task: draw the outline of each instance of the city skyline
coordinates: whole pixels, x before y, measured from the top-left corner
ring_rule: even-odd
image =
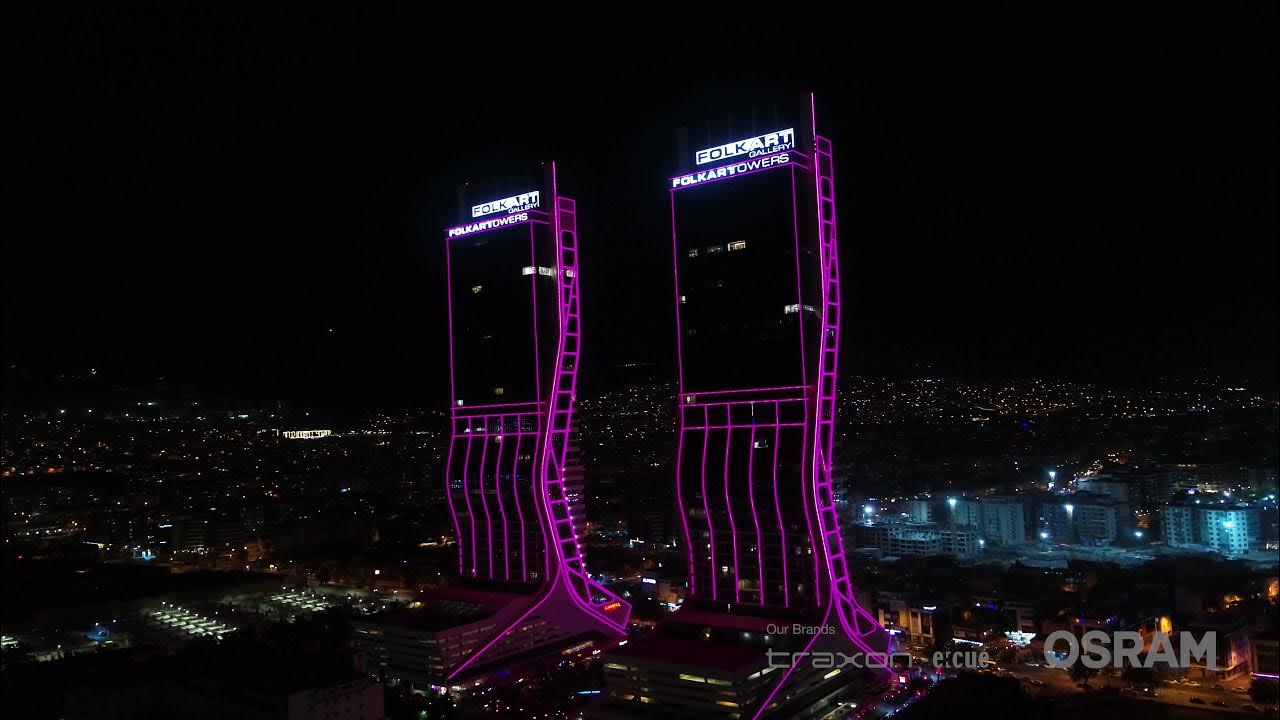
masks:
[[[155,6],[42,8],[19,19],[13,232],[6,236],[0,458],[3,528],[0,669],[8,714],[33,720],[149,717],[398,720],[831,720],[1164,717],[1219,710],[1276,714],[1280,695],[1280,437],[1277,312],[1277,4],[1259,2],[1135,8],[855,8],[835,15],[637,14],[590,30],[484,9],[448,19],[438,6],[410,11]]]

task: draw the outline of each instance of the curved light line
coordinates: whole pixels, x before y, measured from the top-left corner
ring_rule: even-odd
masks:
[[[502,475],[502,457],[505,444],[501,442],[502,434],[495,441],[498,445],[498,452],[494,468],[495,488],[502,528],[503,540],[504,580],[510,581],[510,569],[509,526],[502,495],[501,479]],[[498,416],[499,429],[499,434],[505,429],[506,416]]]
[[[733,590],[735,602],[740,602],[740,591],[741,583],[739,571],[739,561],[736,526],[730,494],[730,452],[732,444],[732,427],[725,431],[725,445],[723,471],[724,487],[724,496],[726,503],[726,512],[730,529],[732,560],[732,565],[734,576],[734,585]],[[728,411],[726,407],[726,416]]]
[[[772,471],[774,499],[780,537],[783,584],[784,607],[789,607],[789,585],[787,569],[790,557],[787,548],[785,530],[785,523],[782,514],[780,496],[778,490],[779,449],[781,436],[781,426],[775,426],[775,435]],[[779,418],[779,410],[775,402],[775,421]]]
[[[681,426],[678,430],[676,465],[675,471],[676,497],[684,538],[689,569],[690,595],[696,595],[696,574],[693,553],[694,540],[690,533],[687,512],[682,491],[683,457],[686,430],[683,426],[683,410],[678,410]]]
[[[758,589],[759,601],[760,605],[765,605],[764,560],[764,545],[760,522],[756,507],[754,496],[754,480],[753,476],[756,435],[756,429],[753,424],[750,432],[748,448],[748,463],[747,486],[750,509],[757,537],[756,556],[758,575]]]
[[[471,553],[472,557],[471,572],[473,576],[477,576],[477,561],[476,520],[470,498],[468,474],[469,470],[469,461],[471,453],[472,438],[467,437],[463,468],[463,495],[467,510],[471,540]],[[466,427],[471,428],[469,419]]]
[[[706,466],[709,434],[709,430],[703,429],[703,443],[701,459],[701,491],[706,522],[708,527],[709,535],[708,548],[710,552],[710,566],[711,600],[717,600],[718,572],[715,559],[715,545],[713,525],[709,508],[706,481]],[[709,413],[706,407],[704,407],[704,425],[710,425]]]
[[[523,433],[517,434],[516,446],[512,464],[512,480],[511,484],[513,496],[515,500],[518,519],[520,524],[521,580],[527,582],[528,578],[526,542],[526,528],[524,515],[520,500],[521,489],[518,470],[520,461],[520,449],[523,438]],[[517,416],[517,430],[519,430],[522,418]]]
[[[486,496],[485,475],[487,461],[488,447],[491,441],[487,436],[480,440],[482,448],[478,478],[480,498],[486,521],[486,544],[489,578],[493,580],[493,527]],[[490,417],[486,416],[482,419],[487,433]]]

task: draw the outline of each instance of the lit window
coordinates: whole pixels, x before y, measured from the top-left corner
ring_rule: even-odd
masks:
[[[522,268],[522,275],[527,276],[535,274],[535,268],[532,266],[526,266]]]
[[[482,290],[482,285],[472,286],[471,290],[473,294],[479,294]]]
[[[728,243],[728,251],[735,251],[744,250],[746,247],[746,241],[736,241]]]
[[[720,245],[714,245],[707,248],[708,254],[713,254],[722,253],[724,250],[724,246]]]
[[[689,258],[694,258],[698,257],[698,250],[695,248],[687,250],[687,254]]]
[[[493,391],[494,395],[500,396],[504,394],[504,388],[502,387],[495,387]]]

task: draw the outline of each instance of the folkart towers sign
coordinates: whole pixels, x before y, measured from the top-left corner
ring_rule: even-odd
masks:
[[[670,179],[672,189],[721,179],[738,175],[743,175],[790,162],[792,156],[788,153],[782,152],[775,155],[771,154],[766,157],[759,157],[741,162],[728,164]]]
[[[696,164],[701,165],[743,156],[752,157],[795,148],[794,128],[788,128],[697,151],[694,156]]]
[[[526,212],[519,213],[447,229],[447,235],[451,238],[520,223],[528,221],[530,215]]]

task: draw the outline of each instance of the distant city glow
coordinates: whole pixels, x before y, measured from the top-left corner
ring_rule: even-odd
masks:
[[[330,436],[333,430],[325,429],[318,429],[316,430],[299,430],[283,431],[282,434],[286,439],[316,439]]]

